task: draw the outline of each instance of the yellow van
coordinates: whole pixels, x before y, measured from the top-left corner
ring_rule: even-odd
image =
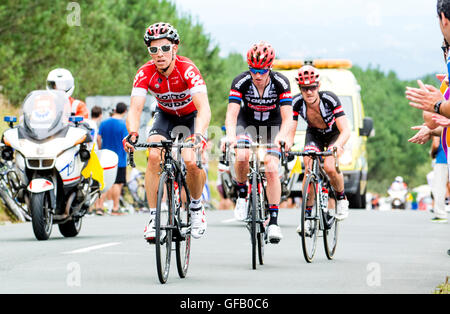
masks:
[[[365,208],[366,204],[367,175],[368,169],[366,146],[367,137],[370,136],[373,130],[373,122],[371,118],[365,116],[360,94],[360,88],[354,75],[350,70],[352,63],[347,60],[320,60],[308,61],[276,60],[273,66],[274,70],[283,74],[289,79],[293,96],[301,92],[295,79],[298,69],[305,64],[310,64],[319,69],[321,77],[321,85],[320,90],[327,91],[331,91],[337,95],[341,102],[345,113],[349,121],[351,130],[351,136],[344,148],[344,152],[340,159],[340,168],[344,174],[345,186],[345,191],[351,208]],[[291,184],[291,197],[301,196],[301,192],[304,169],[300,171],[299,167],[294,167],[295,162],[299,166],[300,159],[290,163],[291,173],[292,179]],[[293,150],[298,152],[303,150],[307,125],[303,119],[299,118]],[[293,167],[298,170],[292,171]]]

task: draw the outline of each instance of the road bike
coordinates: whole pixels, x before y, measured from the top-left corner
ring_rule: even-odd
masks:
[[[151,143],[139,143],[134,145],[135,148],[157,148],[161,149],[161,155],[162,159],[160,176],[157,195],[157,202],[155,222],[155,240],[148,243],[155,244],[156,252],[157,271],[159,280],[162,284],[166,283],[169,275],[172,248],[172,244],[175,243],[177,268],[180,278],[185,278],[189,267],[191,243],[191,224],[189,211],[190,199],[190,193],[185,179],[186,175],[186,168],[181,156],[182,149],[195,147],[192,143],[180,143],[169,140],[162,140],[164,141]],[[135,167],[133,152],[129,152],[129,163],[131,167]],[[202,169],[200,153],[200,150],[197,150],[197,166]]]
[[[317,246],[317,240],[319,231],[323,231],[324,247],[327,258],[331,260],[335,255],[338,238],[338,222],[336,218],[337,206],[337,202],[336,193],[331,185],[329,177],[325,172],[322,166],[322,157],[334,156],[335,162],[335,167],[338,173],[340,173],[336,147],[333,151],[317,152],[313,151],[301,152],[289,152],[288,154],[294,156],[309,156],[312,160],[312,165],[307,175],[302,193],[301,222],[301,229],[299,233],[302,240],[302,249],[305,260],[309,263],[311,263],[315,254]]]
[[[247,218],[244,220],[250,233],[252,248],[252,268],[256,269],[257,263],[264,265],[264,246],[268,241],[267,234],[268,212],[268,204],[266,192],[266,178],[264,170],[263,156],[266,152],[267,148],[279,148],[274,144],[247,143],[245,144],[236,144],[233,148],[242,149],[251,149],[250,162],[250,167],[248,176],[249,186],[249,192],[247,206]],[[284,142],[281,146],[282,165],[286,165],[284,147]],[[228,144],[225,151],[229,152]],[[272,241],[273,244],[279,243],[276,241]],[[226,160],[229,160],[228,155]]]

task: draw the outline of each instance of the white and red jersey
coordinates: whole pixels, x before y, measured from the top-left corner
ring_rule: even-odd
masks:
[[[182,116],[189,114],[197,110],[191,97],[197,93],[207,93],[206,85],[198,69],[192,61],[185,57],[180,56],[176,56],[175,66],[172,72],[168,77],[160,73],[152,60],[148,62],[139,69],[136,75],[131,96],[146,96],[149,91],[157,100],[159,108],[165,112],[175,115]]]

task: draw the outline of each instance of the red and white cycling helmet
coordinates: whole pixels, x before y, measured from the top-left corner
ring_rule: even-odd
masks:
[[[298,75],[296,78],[297,83],[302,86],[306,85],[310,85],[321,82],[320,81],[320,76],[318,70],[314,67],[310,65],[305,65],[298,70]]]
[[[249,66],[255,68],[270,68],[275,60],[275,51],[273,47],[268,43],[264,41],[260,41],[259,43],[255,44],[248,50],[247,55],[247,61]]]
[[[147,28],[144,38],[145,43],[149,48],[151,41],[166,38],[174,44],[178,45],[180,42],[180,38],[177,31],[171,24],[162,22],[157,23],[153,24]]]

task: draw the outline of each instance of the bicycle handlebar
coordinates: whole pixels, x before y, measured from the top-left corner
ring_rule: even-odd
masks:
[[[333,146],[333,151],[315,152],[317,151],[297,152],[288,152],[287,154],[294,156],[300,156],[304,157],[305,156],[314,158],[317,157],[326,157],[333,156],[335,160],[335,166],[337,173],[341,173],[341,171],[339,167],[339,162],[337,154],[337,148]]]
[[[180,150],[184,148],[193,148],[196,146],[192,143],[174,143],[173,141],[167,140],[160,141],[162,142],[142,143],[135,144],[132,146],[136,149],[143,148],[161,148],[167,150],[174,148],[174,147],[179,149]],[[197,166],[199,169],[203,169],[202,162],[201,154],[201,150],[200,149],[196,149],[196,162]],[[129,165],[133,168],[137,167],[136,166],[134,160],[134,153],[135,152],[131,151],[128,153],[129,157]]]

